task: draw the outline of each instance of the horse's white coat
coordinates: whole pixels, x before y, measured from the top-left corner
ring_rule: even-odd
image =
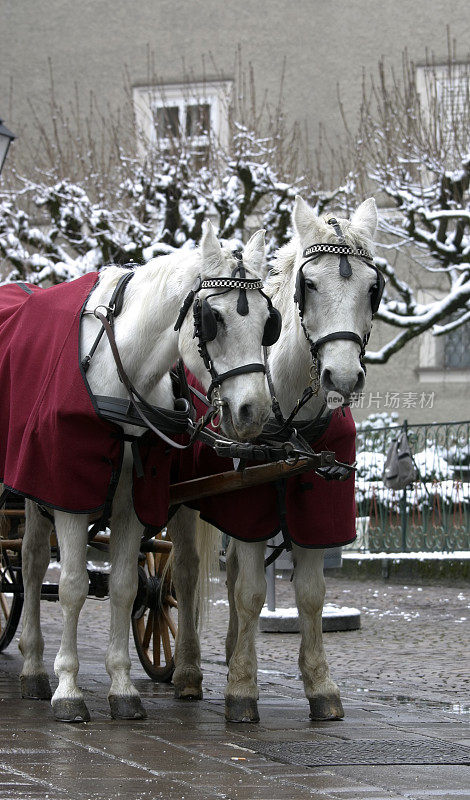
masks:
[[[116,321],[115,333],[123,364],[132,381],[149,401],[162,406],[171,404],[167,381],[160,381],[178,357],[182,357],[207,390],[210,380],[193,337],[192,309],[188,314],[178,335],[173,329],[181,305],[199,275],[209,278],[230,275],[236,263],[231,254],[222,251],[211,226],[207,222],[200,251],[184,251],[158,258],[139,268],[126,290],[122,310]],[[110,580],[111,622],[106,667],[111,679],[110,696],[133,701],[137,717],[142,711],[137,691],[130,680],[130,661],[128,648],[130,617],[137,586],[138,551],[143,529],[134,512],[132,498],[132,458],[127,444],[119,485],[115,495],[111,525],[111,571]],[[60,682],[51,702],[57,708],[66,701],[80,718],[84,707],[82,693],[78,686],[77,622],[89,588],[86,568],[88,517],[56,511],[54,515],[61,556],[59,596],[63,612],[64,626],[61,644],[54,668]],[[48,562],[50,524],[42,518],[33,504],[28,502],[26,532],[23,548],[25,595],[24,616],[20,647],[25,659],[22,674],[24,687],[28,678],[47,681],[43,660],[43,643],[39,620],[40,589]],[[242,318],[236,311],[236,292],[231,292],[212,297],[210,303],[223,317],[216,339],[208,344],[209,355],[219,373],[247,363],[262,362],[261,342],[268,311],[266,300],[256,291],[248,293],[250,316]],[[269,414],[270,402],[265,376],[259,372],[229,378],[222,386],[221,396],[225,401],[223,424],[227,432],[246,438],[258,435]],[[94,393],[125,397],[124,388],[119,380],[109,347],[102,341],[93,358],[86,376]],[[108,301],[123,270],[108,267],[103,273],[87,304],[89,311]],[[244,262],[248,272],[260,275],[264,261],[264,231],[252,236],[245,249]],[[88,352],[99,329],[99,322],[91,314],[84,319],[81,346],[82,355]],[[215,290],[205,290],[199,293],[201,298]]]
[[[302,251],[313,243],[338,241],[331,225],[326,222],[328,216],[319,218],[299,196],[296,202],[293,217],[295,236],[278,254],[265,284],[266,292],[282,314],[283,326],[280,340],[269,349],[269,365],[277,397],[284,415],[288,415],[308,384],[311,361],[309,346],[301,326],[298,309],[293,300],[297,273],[303,261]],[[226,651],[229,670],[226,692],[228,717],[232,715],[231,701],[241,699],[255,702],[258,696],[255,639],[259,615],[265,599],[266,587],[264,572],[265,542],[248,543],[232,539],[227,556],[227,581],[230,610],[230,620],[226,643]],[[320,718],[337,718],[343,715],[338,687],[331,679],[322,641],[322,611],[325,593],[323,570],[324,551],[293,546],[294,587],[301,632],[299,665],[312,714]],[[376,282],[376,273],[361,260],[350,257],[353,275],[346,280],[339,275],[338,257],[326,255],[304,267],[306,286],[304,322],[312,340],[339,330],[353,331],[362,338],[370,329],[372,316],[369,292]],[[321,349],[321,393],[301,409],[297,419],[313,419],[320,412],[327,392],[334,388],[346,396],[362,387],[364,375],[359,359],[359,345],[346,339],[325,343]],[[375,201],[369,198],[358,208],[350,220],[338,219],[348,245],[364,248],[372,253],[377,220]],[[185,513],[185,529],[175,516],[170,526],[175,550],[184,552],[185,543],[194,535],[195,517],[191,523]],[[183,695],[185,674],[193,674],[190,662],[181,663],[178,658],[174,680]],[[191,608],[192,602],[188,595],[194,588],[186,582],[183,595],[178,594],[179,611]]]

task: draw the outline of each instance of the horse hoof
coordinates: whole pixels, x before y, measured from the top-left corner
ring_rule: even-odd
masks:
[[[54,716],[57,721],[69,723],[82,723],[90,721],[90,714],[84,701],[79,698],[61,698],[52,702],[52,707]]]
[[[23,698],[31,699],[48,700],[52,699],[52,692],[47,674],[40,674],[38,675],[21,675],[20,680],[21,694]]]
[[[226,697],[225,704],[225,718],[227,722],[244,723],[257,723],[261,720],[258,713],[257,701],[252,698],[244,698]]]
[[[191,702],[192,701],[198,701],[203,699],[203,694],[202,690],[195,687],[185,687],[181,689],[175,687],[174,693],[175,699],[177,699]]]
[[[309,698],[310,712],[309,719],[316,721],[330,721],[342,719],[344,716],[344,710],[339,696],[331,695]]]
[[[111,711],[112,718],[117,719],[141,720],[146,719],[147,714],[139,697],[134,695],[122,695],[109,695],[108,699]]]

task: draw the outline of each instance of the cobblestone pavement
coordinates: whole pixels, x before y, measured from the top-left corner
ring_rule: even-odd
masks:
[[[171,686],[153,684],[146,676],[133,652],[133,674],[147,709],[148,719],[140,723],[111,721],[106,699],[108,681],[103,662],[110,609],[107,601],[87,600],[80,627],[81,680],[93,722],[79,726],[54,723],[48,703],[20,700],[17,677],[21,664],[16,639],[0,657],[0,800],[115,800],[222,798],[226,800],[284,800],[316,797],[322,800],[440,800],[470,798],[470,747],[469,635],[470,589],[465,586],[421,586],[327,578],[327,602],[361,609],[362,630],[325,634],[325,644],[333,677],[340,684],[346,716],[342,722],[311,724],[297,668],[299,634],[259,634],[260,725],[226,725],[223,715],[223,692],[226,670],[223,658],[225,632],[228,614],[223,574],[214,587],[210,618],[202,634],[204,701],[190,704],[174,700]],[[47,666],[51,673],[60,633],[60,610],[57,604],[43,603]],[[277,606],[293,606],[293,589],[288,580],[277,580]]]

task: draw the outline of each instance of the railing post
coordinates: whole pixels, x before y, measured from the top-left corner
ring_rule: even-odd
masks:
[[[401,528],[402,548],[402,552],[407,552],[407,487],[405,486],[403,490],[401,502]],[[407,435],[408,428],[408,424],[405,418],[403,425],[403,430],[405,435]]]
[[[275,611],[276,609],[275,579],[275,566],[274,562],[266,567],[267,593],[267,606],[269,611]]]

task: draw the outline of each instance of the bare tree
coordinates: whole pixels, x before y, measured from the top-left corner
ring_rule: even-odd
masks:
[[[418,68],[404,52],[401,74],[388,70],[384,61],[380,62],[377,75],[363,80],[363,89],[358,128],[353,130],[343,112],[347,136],[347,148],[334,152],[337,162],[353,164],[349,179],[354,185],[356,198],[376,191],[381,202],[380,227],[383,234],[383,243],[377,263],[388,280],[388,288],[377,317],[396,329],[396,334],[377,352],[368,352],[367,361],[375,363],[385,363],[411,340],[428,330],[439,337],[470,321],[470,58],[459,62],[454,44],[450,41],[447,62],[441,65],[428,55],[424,66]],[[418,302],[417,289],[436,289],[437,298],[428,302]]]
[[[188,136],[184,126],[166,126],[164,138],[145,139],[136,122],[130,81],[125,82],[123,107],[116,112],[100,108],[91,94],[87,110],[81,108],[78,91],[66,110],[56,99],[52,69],[49,107],[41,112],[31,106],[39,139],[26,162],[12,171],[13,183],[0,194],[0,254],[4,259],[3,271],[15,279],[57,283],[110,263],[139,263],[183,245],[194,246],[200,239],[203,220],[208,216],[217,223],[219,238],[241,242],[252,227],[266,226],[270,251],[285,243],[291,235],[290,216],[296,193],[300,191],[321,211],[343,190],[325,193],[306,171],[307,145],[297,122],[289,125],[283,115],[283,81],[281,77],[278,97],[272,105],[266,96],[257,101],[254,74],[250,65],[245,69],[239,52],[236,61],[237,81],[227,113],[231,132],[225,144],[209,131],[202,152],[199,137]],[[148,81],[164,98],[164,90],[153,73]],[[156,109],[151,131],[159,129]],[[52,127],[46,127],[44,119],[52,120]],[[190,94],[191,75],[186,77]]]

